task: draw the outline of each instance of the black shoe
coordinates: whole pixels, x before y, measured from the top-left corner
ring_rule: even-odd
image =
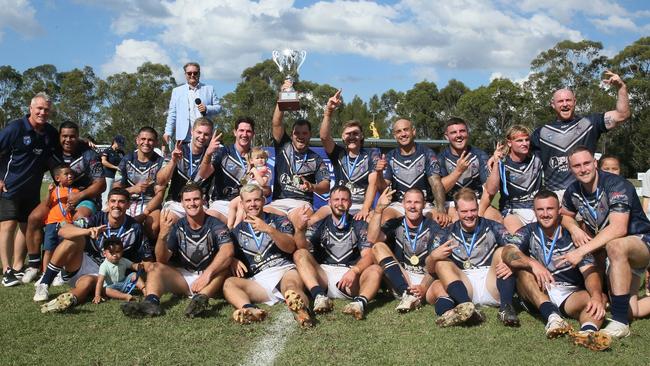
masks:
[[[203,294],[197,294],[192,297],[190,302],[186,308],[184,313],[187,318],[192,318],[200,314],[208,308],[209,300],[207,296]]]
[[[141,302],[125,302],[120,306],[122,311],[124,315],[135,318],[148,317],[153,317],[162,315],[162,309],[159,304],[154,303],[149,301],[143,301]]]
[[[514,308],[511,304],[504,304],[498,314],[499,319],[505,326],[514,327],[520,327],[520,322],[518,318],[517,314]]]
[[[24,267],[17,271],[16,270],[12,270],[14,275],[17,279],[22,280],[23,277],[25,273],[25,267]]]
[[[13,269],[9,269],[4,273],[2,282],[3,286],[7,287],[11,287],[19,285],[22,282],[16,277],[15,272]]]

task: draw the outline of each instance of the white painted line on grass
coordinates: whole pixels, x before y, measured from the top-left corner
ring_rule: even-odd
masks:
[[[275,359],[282,351],[289,337],[297,329],[297,324],[293,318],[293,314],[286,308],[277,315],[267,330],[268,334],[261,338],[251,349],[251,351],[245,360],[241,365],[246,366],[252,366],[273,365]]]

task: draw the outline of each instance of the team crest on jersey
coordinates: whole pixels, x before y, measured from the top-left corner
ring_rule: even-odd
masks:
[[[29,146],[31,143],[31,137],[29,136],[23,136],[23,141],[24,145]]]

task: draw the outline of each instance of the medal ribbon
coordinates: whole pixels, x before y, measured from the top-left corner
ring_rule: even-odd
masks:
[[[58,205],[64,218],[66,218],[68,213],[63,207],[61,200],[59,188],[59,186],[57,186],[56,189],[56,196]],[[68,187],[68,201],[70,196],[72,192],[72,188],[70,187]]]
[[[198,172],[198,169],[194,170],[193,158],[193,154],[191,146],[188,147],[189,157],[189,164],[188,169],[189,177],[188,182],[193,181],[195,176]],[[204,153],[205,155],[205,151],[204,149],[198,160],[199,164],[203,159]]]
[[[545,265],[548,267],[550,264],[554,249],[560,232],[561,226],[558,226],[555,231],[553,239],[551,245],[547,253],[546,241],[547,241],[544,235],[542,228],[538,224],[538,230],[540,235],[541,243]]]
[[[126,222],[126,218],[124,218],[124,222],[120,227],[118,230],[117,234],[115,236],[118,238],[120,238],[125,228]],[[114,235],[112,235],[110,225],[107,225],[107,237],[110,237]]]
[[[245,171],[246,169],[246,164],[242,157],[239,153],[236,147],[235,148],[233,144],[233,150],[235,151],[235,155],[239,162],[241,166]]]
[[[260,235],[259,236],[255,234],[255,232],[251,224],[249,222],[248,224],[249,230],[255,241],[258,252],[260,251],[265,233],[260,233]]]
[[[352,164],[350,164],[350,154],[346,155],[346,164],[348,171],[348,180],[352,180],[353,175],[358,163],[361,154],[357,155]]]
[[[294,174],[298,174],[299,171],[307,160],[307,153],[304,154],[302,159],[299,159],[301,160],[296,159],[296,153],[294,149],[293,154],[293,166],[294,170],[293,172]],[[299,165],[295,163],[300,162],[300,165]]]
[[[582,188],[581,189],[581,195],[586,205],[590,215],[594,220],[595,226],[598,226],[597,220],[598,216],[596,209],[598,205],[599,201],[600,192],[598,187],[597,186],[595,200],[595,204],[593,208],[583,193]]]
[[[471,240],[469,247],[468,247],[464,234],[462,227],[460,230],[460,233],[462,241],[462,243],[467,255],[467,260],[469,261],[471,257],[471,253],[472,253],[476,243],[477,235],[480,231],[478,225],[477,226],[473,234]]]
[[[509,194],[507,186],[506,171],[505,165],[502,161],[498,161],[498,165],[500,177],[502,184],[502,191],[504,195],[509,196]]]
[[[418,235],[419,236],[420,235],[423,225],[424,220],[423,218],[419,225],[417,231],[413,240],[411,240],[410,235],[410,231],[407,224],[406,219],[405,217],[403,220],[403,226],[405,230],[406,237],[410,244],[412,251],[412,252],[415,256],[416,252]]]
[[[335,226],[340,229],[344,229],[347,225],[347,213],[344,213],[338,222],[335,222]]]

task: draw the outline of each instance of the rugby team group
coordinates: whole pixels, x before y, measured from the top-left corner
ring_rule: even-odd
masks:
[[[220,111],[212,86],[200,83],[200,65],[190,62],[183,67],[187,83],[173,89],[163,141],[170,148],[168,160],[154,151],[160,139],[155,128],[144,126],[135,135],[136,151],[124,153],[125,137],[117,135],[108,149],[98,154],[90,142],[80,138],[78,125],[67,120],[57,130],[47,120],[53,106],[47,94],[39,93],[32,98],[27,116],[10,122],[0,133],[0,253],[5,287],[36,282],[34,298],[43,313],[64,311],[87,301],[122,300],[121,309],[126,317],[162,316],[161,297],[167,293],[191,297],[184,314],[193,318],[209,308],[209,298],[222,297],[234,306],[233,320],[243,324],[265,320],[268,311],[257,305],[283,301],[301,326],[313,326],[316,315],[333,310],[333,298],[349,299],[342,311],[361,321],[382,285],[398,299],[396,311],[403,314],[432,303],[439,327],[479,324],[486,319],[481,306],[498,306],[498,319],[506,326],[519,327],[518,307],[541,314],[548,338],[568,335],[574,343],[596,351],[609,348],[613,339],[629,336],[631,320],[650,315],[650,297],[638,298],[639,289],[650,260],[650,224],[633,185],[618,175],[619,161],[613,157],[594,158],[599,136],[625,122],[630,115],[627,87],[618,75],[607,71],[605,83],[618,90],[615,110],[583,116],[575,115],[576,98],[570,89],[555,90],[550,104],[558,118],[532,131],[522,125],[512,125],[491,156],[470,144],[468,124],[462,118],[449,118],[442,132],[449,143],[439,154],[415,141],[417,131],[409,119],[399,119],[391,126],[397,147],[385,153],[364,147],[364,132],[358,120],[344,123],[340,145],[332,136],[331,116],[342,102],[340,90],[328,100],[320,126],[320,139],[334,169],[334,183],[322,158],[309,147],[313,127],[309,121],[297,118],[287,133],[283,121],[284,113],[276,106],[272,121],[275,167],[268,167],[266,150],[253,146],[256,122],[245,116],[234,121],[234,144],[225,145],[210,118]],[[40,203],[40,189],[46,170],[53,176],[47,199]],[[329,194],[329,204],[313,211],[314,194]],[[70,290],[50,300],[50,287],[66,282]],[[572,329],[568,317],[579,321],[579,329]],[[499,195],[498,209],[490,204]]]

